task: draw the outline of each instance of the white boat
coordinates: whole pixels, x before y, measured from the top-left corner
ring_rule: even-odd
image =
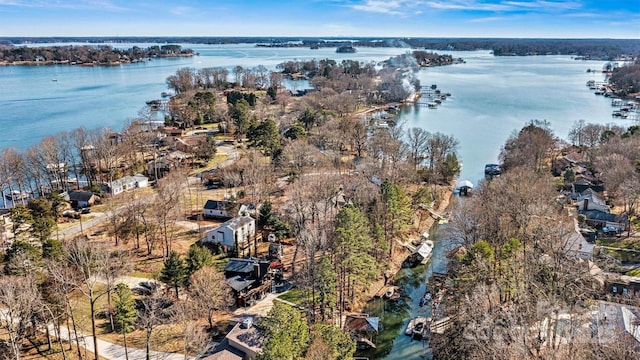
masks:
[[[471,181],[467,180],[463,180],[458,183],[458,193],[465,196],[470,194],[473,189],[473,184]]]
[[[420,339],[425,338],[428,330],[428,325],[430,321],[430,318],[420,316],[410,320],[405,331],[405,335],[410,336],[414,338]]]
[[[403,263],[403,267],[413,267],[426,264],[431,258],[434,245],[433,241],[429,240],[425,240],[422,244],[418,246],[412,254],[408,256]]]

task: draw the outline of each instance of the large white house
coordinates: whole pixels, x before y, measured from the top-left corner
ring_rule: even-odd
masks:
[[[203,242],[206,243],[219,244],[225,247],[225,251],[229,251],[233,250],[237,247],[243,249],[247,247],[250,243],[250,240],[254,237],[256,232],[255,219],[249,216],[239,216],[225,222],[218,227],[208,231]]]

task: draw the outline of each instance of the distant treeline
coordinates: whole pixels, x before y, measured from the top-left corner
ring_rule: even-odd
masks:
[[[127,50],[116,49],[108,45],[74,45],[35,47],[7,45],[0,45],[0,62],[15,63],[61,63],[84,64],[101,64],[128,63],[142,60],[146,58],[159,57],[189,56],[194,54],[191,49],[184,49],[179,45],[154,45],[147,48],[142,48],[135,46]]]
[[[616,59],[627,55],[636,56],[640,55],[640,40],[636,39],[543,39],[521,38],[377,38],[357,37],[351,38],[275,37],[1,37],[0,44],[54,43],[75,42],[100,43],[180,43],[203,44],[225,44],[256,43],[260,46],[273,47],[337,47],[347,42],[356,47],[407,47],[437,50],[456,50],[461,51],[484,50],[491,50],[497,56],[519,56],[552,54],[571,55],[592,59]]]
[[[492,50],[495,56],[517,56],[540,55],[572,55],[592,59],[608,60],[628,56],[637,57],[640,53],[640,40],[635,39],[406,39],[405,41],[413,47],[422,47],[437,50],[457,50],[461,51],[487,49]]]

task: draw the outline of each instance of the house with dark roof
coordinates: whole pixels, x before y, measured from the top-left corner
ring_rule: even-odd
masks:
[[[623,231],[627,231],[629,224],[629,218],[624,215],[620,215],[604,212],[597,210],[580,210],[579,208],[579,213],[585,215],[586,219],[585,222],[589,225],[596,228],[611,227],[619,229]]]
[[[235,207],[232,203],[228,201],[214,200],[207,200],[204,206],[203,212],[204,218],[230,218],[234,216]]]
[[[270,262],[265,260],[254,258],[235,258],[229,260],[224,270],[224,272],[227,284],[232,288],[235,298],[237,307],[250,306],[265,296],[271,290],[272,282],[272,274],[270,270]]]
[[[596,192],[601,193],[604,191],[604,185],[601,181],[590,175],[577,175],[575,180],[572,185],[574,193],[581,193],[588,189],[592,189]]]
[[[80,208],[89,207],[93,205],[98,198],[98,196],[92,192],[88,191],[72,191],[68,193],[68,198],[70,203],[72,207],[76,208]]]
[[[359,349],[376,348],[375,342],[379,329],[379,317],[371,317],[366,314],[355,314],[353,315],[347,315],[344,324],[344,330],[347,331],[356,342]]]

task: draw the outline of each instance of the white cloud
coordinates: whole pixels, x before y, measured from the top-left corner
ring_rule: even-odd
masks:
[[[477,18],[470,20],[469,21],[469,22],[474,23],[481,23],[496,22],[510,20],[511,18],[503,16],[490,16],[492,17],[487,17]]]
[[[170,8],[170,12],[174,15],[181,16],[187,14],[193,10],[189,7],[183,6],[179,6],[171,9]]]
[[[362,11],[386,14],[395,15],[403,15],[409,13],[415,13],[414,8],[422,3],[421,1],[401,0],[391,0],[387,1],[377,0],[367,0],[360,4],[350,5],[353,9]]]
[[[118,5],[114,2],[109,0],[74,0],[76,1],[66,0],[53,1],[45,0],[0,0],[0,6],[22,7],[35,8],[62,9],[87,10],[104,10],[118,12],[128,10],[129,8]]]
[[[492,12],[493,11],[497,12],[501,11],[508,12],[528,10],[542,10],[546,11],[553,10],[569,10],[581,8],[581,3],[577,1],[547,1],[543,0],[533,1],[500,1],[494,2],[488,1],[466,0],[451,0],[449,1],[426,1],[425,5],[432,8],[442,10],[484,11]]]

